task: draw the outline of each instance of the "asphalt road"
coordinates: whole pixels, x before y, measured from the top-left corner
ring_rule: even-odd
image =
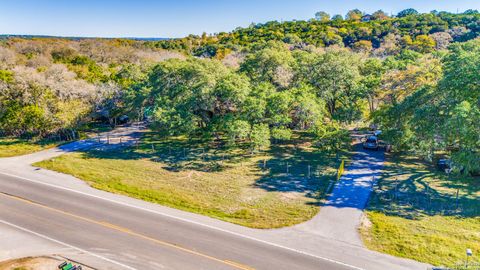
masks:
[[[328,270],[355,269],[351,267],[270,244],[176,219],[79,193],[33,182],[20,178],[0,174],[0,222],[28,232],[36,234],[55,242],[93,255],[106,262],[110,269],[274,269],[324,269]]]

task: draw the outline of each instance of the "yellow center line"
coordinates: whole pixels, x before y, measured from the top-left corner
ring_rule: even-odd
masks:
[[[233,261],[227,260],[223,260],[226,262],[230,263],[232,265],[236,266],[238,268],[248,270],[255,270],[255,268],[252,268],[246,265],[241,264]]]
[[[153,242],[157,244],[169,247],[214,261],[231,266],[238,269],[247,270],[254,270],[254,268],[238,263],[229,260],[225,260],[221,259],[183,247],[179,246],[179,245],[167,242],[154,238],[138,233],[132,231],[126,228],[106,222],[99,221],[89,218],[78,215],[58,209],[47,206],[30,200],[6,193],[0,192],[0,194],[10,198],[43,208],[58,213],[78,219],[120,232],[143,239]]]

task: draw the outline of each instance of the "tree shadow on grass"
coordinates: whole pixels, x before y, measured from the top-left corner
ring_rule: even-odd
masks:
[[[58,143],[58,141],[47,139],[36,140],[20,139],[16,138],[0,137],[0,146],[12,146],[25,144],[24,145],[46,146],[50,144]]]
[[[267,160],[262,160],[258,161],[257,165],[262,171],[262,176],[255,182],[254,186],[271,192],[294,193],[302,193],[304,196],[317,199],[315,203],[308,202],[308,204],[320,205],[322,199],[326,196],[328,187],[331,187],[336,174],[336,169],[339,163],[334,155],[320,151],[311,147],[296,147],[303,142],[293,141],[287,144],[279,145],[273,145],[269,153],[271,157]]]
[[[223,171],[234,166],[249,166],[249,173],[254,173],[259,177],[252,186],[272,192],[291,193],[301,194],[306,197],[320,199],[326,194],[326,189],[334,178],[336,171],[331,168],[336,168],[339,163],[333,155],[314,150],[310,147],[301,146],[304,141],[291,141],[272,145],[268,151],[252,155],[247,144],[242,144],[230,148],[227,143],[208,140],[182,137],[165,139],[153,133],[146,132],[140,144],[124,149],[119,148],[106,151],[93,150],[83,151],[83,155],[87,158],[122,160],[139,160],[144,159],[161,163],[164,169],[171,171],[193,170],[205,172],[216,172]],[[263,155],[266,159],[261,158]]]
[[[433,167],[417,159],[396,157],[392,157],[391,165],[385,166],[383,175],[377,183],[370,201],[369,209],[372,210],[382,212],[388,215],[397,216],[413,219],[420,218],[425,215],[432,216],[436,215],[466,217],[476,217],[480,215],[480,177],[450,176],[438,171]]]
[[[9,139],[1,139],[0,137],[0,146],[10,146],[15,145],[21,143],[25,143],[25,142],[17,140]]]
[[[225,142],[212,141],[207,139],[197,138],[173,137],[166,139],[153,132],[145,132],[144,136],[139,144],[126,148],[115,148],[106,150],[91,150],[83,151],[84,156],[88,158],[128,160],[134,160],[147,159],[154,162],[158,162],[163,164],[165,169],[170,171],[195,170],[205,172],[216,172],[224,170],[234,164],[243,162],[250,157],[247,144],[241,144],[235,147],[231,147]]]

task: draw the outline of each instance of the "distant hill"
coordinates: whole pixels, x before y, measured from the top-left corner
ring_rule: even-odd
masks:
[[[202,36],[192,35],[183,38],[157,41],[156,46],[165,49],[183,50],[198,56],[221,58],[231,51],[237,51],[242,48],[250,48],[269,41],[282,41],[296,47],[304,47],[310,45],[318,47],[326,47],[334,45],[348,47],[357,51],[363,51],[372,52],[382,47],[386,49],[393,44],[399,46],[403,49],[411,49],[423,52],[427,52],[433,50],[444,49],[446,44],[453,42],[462,42],[476,38],[480,33],[480,14],[475,10],[469,10],[460,14],[444,12],[419,13],[409,8],[393,18],[380,11],[370,14],[366,14],[358,10],[350,11],[345,18],[337,15],[330,18],[328,15],[307,21],[298,20],[281,22],[275,21],[253,24],[245,28],[240,27],[228,33],[223,32],[212,35],[203,34]]]
[[[168,40],[171,38],[166,38],[144,37],[113,37],[109,38],[91,37],[78,37],[74,36],[68,37],[61,36],[41,35],[30,35],[8,34],[0,34],[0,39],[16,38],[31,39],[49,38],[60,39],[74,40],[93,39],[126,39],[130,40],[147,41],[159,41]]]

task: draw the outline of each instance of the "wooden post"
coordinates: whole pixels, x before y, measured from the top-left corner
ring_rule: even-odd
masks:
[[[398,199],[398,183],[399,185],[398,180],[399,179],[395,178],[395,191],[394,196],[395,194],[394,199],[395,197],[395,203]]]
[[[456,210],[458,210],[459,206],[459,189],[457,189],[456,196]]]

